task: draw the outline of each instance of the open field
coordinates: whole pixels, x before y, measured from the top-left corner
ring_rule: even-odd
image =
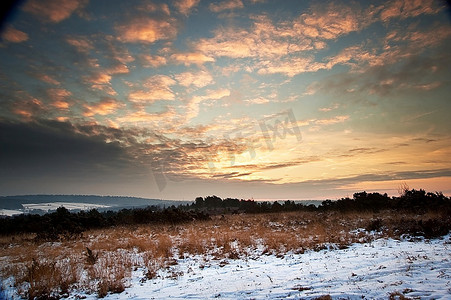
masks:
[[[0,265],[3,294],[7,298],[62,297],[108,297],[124,299],[166,298],[177,294],[179,298],[271,298],[275,299],[319,297],[323,294],[337,297],[341,294],[356,297],[357,287],[362,288],[360,296],[370,293],[372,298],[386,298],[397,293],[436,298],[451,291],[451,256],[448,232],[449,216],[433,213],[420,215],[386,211],[378,213],[300,212],[214,216],[211,220],[189,222],[177,225],[135,225],[86,231],[79,238],[47,242],[36,240],[34,234],[26,234],[0,237]],[[438,294],[430,293],[437,289],[436,282],[442,287]],[[230,279],[242,282],[238,285],[230,285]],[[214,289],[201,289],[202,285],[212,286]],[[434,276],[426,283],[424,277],[429,275]],[[182,286],[185,293],[175,293]],[[396,280],[395,273],[405,279]],[[328,275],[327,279],[320,277],[323,273]],[[409,278],[415,283],[410,287]]]

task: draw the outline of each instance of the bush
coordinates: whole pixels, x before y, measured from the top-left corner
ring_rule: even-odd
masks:
[[[383,220],[379,218],[374,219],[370,220],[368,224],[365,229],[368,231],[380,231],[382,229],[383,225]]]

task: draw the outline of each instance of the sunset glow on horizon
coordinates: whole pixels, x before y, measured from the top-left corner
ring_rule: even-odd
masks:
[[[311,1],[231,0],[215,1],[193,0],[154,1],[68,0],[28,0],[14,7],[2,23],[0,49],[0,195],[47,194],[79,194],[122,195],[175,200],[193,200],[198,196],[214,195],[248,199],[335,199],[365,190],[396,195],[400,185],[451,195],[451,9],[445,1],[392,0],[388,1]]]

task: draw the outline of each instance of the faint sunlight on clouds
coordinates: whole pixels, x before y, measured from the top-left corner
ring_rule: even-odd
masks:
[[[29,38],[28,34],[17,29],[11,26],[9,26],[3,31],[1,36],[3,40],[13,43],[19,43],[27,41]]]
[[[123,42],[153,43],[159,40],[169,40],[175,38],[177,34],[177,29],[174,23],[175,21],[171,19],[167,20],[159,20],[148,18],[138,18],[133,20],[126,24],[117,26],[117,30],[119,34],[118,39]]]
[[[88,2],[88,0],[49,0],[45,1],[33,0],[28,0],[23,7],[24,11],[31,13],[45,21],[50,22],[58,23],[70,17],[76,10],[84,7]]]

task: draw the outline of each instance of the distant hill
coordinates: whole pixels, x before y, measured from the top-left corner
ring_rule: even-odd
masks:
[[[89,204],[93,204],[106,206],[110,209],[114,209],[151,206],[170,207],[168,206],[177,205],[189,203],[184,201],[178,201],[142,198],[123,196],[109,196],[87,195],[19,195],[15,196],[0,196],[0,209],[7,209],[16,210],[24,208],[23,204],[55,203],[56,202],[72,203]]]

